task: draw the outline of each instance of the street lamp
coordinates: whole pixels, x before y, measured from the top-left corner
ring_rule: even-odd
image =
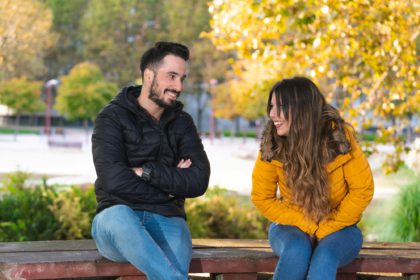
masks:
[[[45,124],[44,131],[46,135],[50,135],[51,133],[51,117],[52,97],[52,88],[58,86],[59,82],[60,81],[56,79],[52,79],[48,81],[47,81],[45,85],[46,87],[46,103],[45,120]]]

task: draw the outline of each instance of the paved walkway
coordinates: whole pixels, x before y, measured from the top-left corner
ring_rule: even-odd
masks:
[[[65,138],[59,136],[48,139],[44,136],[20,135],[16,139],[11,135],[0,135],[0,174],[12,172],[19,170],[29,172],[39,177],[46,175],[48,184],[73,184],[92,183],[96,179],[96,175],[92,159],[90,141],[90,135],[68,132]],[[251,191],[251,176],[254,163],[259,147],[259,142],[254,139],[225,138],[212,141],[204,138],[203,143],[211,164],[210,186],[216,185],[242,194],[249,195]],[[82,144],[82,148],[49,147],[48,140],[58,143],[64,141],[73,143],[78,142]],[[388,188],[384,189],[377,186],[375,192],[375,198],[388,197],[394,195],[398,190]],[[378,157],[369,159],[373,169],[378,169],[381,165]]]

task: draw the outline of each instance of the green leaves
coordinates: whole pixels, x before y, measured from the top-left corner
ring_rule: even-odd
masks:
[[[226,190],[216,186],[207,191],[204,197],[187,200],[186,205],[187,219],[191,232],[193,238],[250,238],[254,239],[258,238],[262,239],[266,237],[269,221],[252,208],[254,208],[250,202],[248,197],[243,197],[239,196],[235,193],[230,193]]]
[[[71,70],[69,74],[61,78],[62,83],[58,91],[56,107],[57,111],[65,115],[70,119],[76,119],[93,120],[96,116],[100,109],[108,103],[116,93],[117,89],[116,85],[106,81],[99,67],[91,63],[82,63],[77,65]]]
[[[1,83],[0,94],[0,102],[10,107],[18,115],[22,113],[32,113],[39,112],[43,110],[45,105],[41,102],[40,97],[42,89],[42,82],[36,81],[30,81],[25,77],[20,78],[15,78],[5,81]]]
[[[93,186],[84,187],[76,186],[49,186],[44,183],[46,182],[29,185],[30,174],[18,171],[17,173],[7,174],[1,190],[0,205],[0,242],[14,241],[55,240],[63,239],[67,240],[76,239],[91,238],[90,234],[91,222],[95,214],[96,202]]]

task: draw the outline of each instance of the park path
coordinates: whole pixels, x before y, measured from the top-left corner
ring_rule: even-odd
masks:
[[[81,184],[94,182],[96,176],[91,154],[90,137],[83,132],[75,130],[67,133],[64,139],[68,142],[81,142],[82,149],[49,147],[47,136],[27,135],[19,135],[16,140],[12,135],[0,135],[0,174],[12,172],[19,170],[32,173],[37,177],[47,176],[49,184]],[[251,191],[251,176],[253,167],[259,148],[259,143],[256,139],[228,138],[211,139],[205,138],[203,142],[211,164],[210,186],[219,186],[248,196]],[[369,160],[375,175],[375,181],[381,182],[384,176],[380,170],[380,158],[372,156]],[[382,188],[376,184],[375,198],[389,197],[394,195],[399,190],[395,188]],[[64,140],[63,136],[58,136],[48,139],[60,142]]]

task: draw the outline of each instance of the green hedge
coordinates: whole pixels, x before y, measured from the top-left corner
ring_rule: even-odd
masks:
[[[16,133],[21,134],[30,134],[39,135],[40,133],[40,131],[39,130],[31,129],[21,129],[17,130],[10,128],[0,128],[0,134],[12,134]]]
[[[193,238],[259,238],[267,238],[267,231],[269,223],[266,219],[261,216],[252,205],[247,196],[239,196],[237,193],[228,191],[218,187],[209,189],[203,197],[187,200],[186,208],[188,219],[187,221],[190,227]]]
[[[379,199],[373,202],[364,215],[361,222],[358,224],[365,236],[367,240],[371,241],[386,242],[420,242],[420,178],[411,179],[406,185],[401,185],[398,194],[391,198],[385,199]],[[404,172],[390,180],[391,184],[395,180],[407,180],[404,176],[410,176],[410,172]]]
[[[69,186],[57,185],[49,186],[44,182],[30,186],[26,185],[30,180],[30,175],[22,171],[7,175],[0,190],[0,241],[66,240],[91,238],[90,232],[91,222],[95,214],[96,202],[93,185],[85,186]],[[204,196],[193,199],[187,199],[186,208],[191,233],[194,238],[266,238],[268,223],[253,207],[248,197],[239,195],[217,187],[208,190]]]
[[[397,200],[392,212],[391,219],[390,223],[391,223],[393,235],[392,239],[396,241],[403,242],[420,242],[420,178],[414,183],[410,184],[401,189],[398,195]]]
[[[11,174],[7,174],[1,190],[0,209],[0,241],[22,241],[45,240],[74,239],[90,238],[90,221],[94,214],[96,204],[92,185],[84,190],[77,186],[48,186],[45,181],[32,187],[27,185],[29,174],[21,172]]]
[[[256,131],[241,131],[232,133],[231,131],[224,131],[222,132],[224,137],[237,137],[252,138],[256,138],[257,136]]]

